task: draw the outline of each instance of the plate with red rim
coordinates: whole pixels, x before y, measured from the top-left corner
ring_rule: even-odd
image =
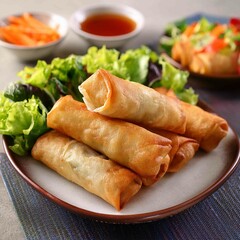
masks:
[[[188,164],[177,173],[167,173],[160,181],[149,187],[143,187],[124,207],[121,211],[117,211],[110,205],[98,197],[88,192],[79,186],[65,179],[38,161],[34,160],[30,155],[22,157],[16,155],[8,148],[9,140],[7,136],[3,136],[3,146],[10,162],[20,176],[31,186],[47,198],[65,208],[84,217],[109,223],[119,223],[123,224],[149,222],[157,220],[174,215],[194,205],[213,193],[229,178],[236,168],[240,160],[240,148],[239,139],[235,131],[230,127],[227,135],[220,143],[218,147],[209,153],[204,152],[200,150]],[[212,111],[206,104],[200,101],[200,106],[209,111]]]
[[[171,60],[171,56],[168,56],[169,60],[173,63],[174,66],[182,70],[184,70],[189,71],[190,75],[196,79],[196,78],[202,81],[202,80],[206,80],[209,84],[218,82],[219,84],[230,85],[235,84],[233,85],[239,84],[240,80],[240,73],[238,74],[202,74],[193,72],[187,68],[182,66],[181,64],[172,59]],[[209,14],[201,13],[197,13],[175,21],[173,22],[178,22],[184,20],[188,24],[198,21],[203,17],[207,19],[211,22],[217,22],[223,24],[228,23],[230,17],[222,16],[218,16]],[[160,37],[161,39],[164,35],[164,32]]]

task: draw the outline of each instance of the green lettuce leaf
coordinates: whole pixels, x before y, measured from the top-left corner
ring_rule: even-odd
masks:
[[[39,60],[36,65],[37,66],[31,67],[26,66],[23,70],[18,73],[18,75],[21,79],[22,83],[31,85],[39,88],[46,91],[52,99],[56,101],[63,95],[71,94],[74,98],[81,101],[82,100],[82,96],[78,90],[78,87],[87,77],[86,71],[85,71],[81,62],[81,57],[79,56],[72,55],[64,59],[58,58],[54,58],[50,64],[47,64],[45,61]]]
[[[171,55],[171,51],[173,46],[181,33],[186,29],[187,25],[186,20],[184,19],[173,23],[168,24],[165,30],[165,31],[164,35],[160,38],[159,43],[159,48],[160,52],[166,52],[169,56]]]
[[[31,99],[15,102],[7,98],[2,94],[0,94],[0,134],[5,135],[9,135],[12,141],[10,148],[12,151],[19,155],[23,155],[27,154],[32,147],[38,137],[42,134],[48,130],[46,122],[47,110],[40,100],[35,98],[34,95]]]
[[[162,75],[161,79],[158,83],[158,85],[164,87],[168,89],[172,89],[176,95],[177,95],[180,100],[187,102],[193,105],[196,105],[198,101],[198,96],[194,91],[192,88],[186,88],[187,81],[189,76],[189,72],[187,71],[183,71],[176,68],[162,58],[160,56],[159,62],[162,66]]]
[[[97,48],[96,46],[91,46],[88,50],[86,54],[82,56],[82,64],[87,67],[86,68],[88,73],[91,74],[95,73],[98,69],[104,69],[116,75],[118,75],[119,68],[117,65],[120,53],[118,50],[114,49],[107,49],[105,45],[101,48]]]
[[[182,71],[174,67],[169,63],[168,62],[163,60],[161,58],[159,63],[162,65],[162,75],[161,84],[168,89],[173,89],[175,93],[182,91],[184,88],[187,82],[187,80],[189,76],[189,72],[187,71]]]
[[[203,17],[197,22],[197,23],[194,29],[194,33],[196,34],[201,33],[205,33],[210,31],[214,28],[215,24],[215,23],[210,22],[207,18]]]
[[[126,80],[133,81],[145,84],[148,72],[148,68],[149,60],[156,61],[158,58],[156,53],[152,51],[147,47],[143,46],[139,48],[129,50],[121,54],[118,50],[114,49],[108,49],[104,46],[99,49],[94,46],[89,48],[87,54],[82,57],[82,62],[85,66],[89,74],[93,74],[95,72],[99,69],[104,69],[117,76]]]
[[[120,56],[119,63],[121,67],[121,71],[120,72],[122,76],[120,76],[124,79],[127,79],[131,81],[137,82],[143,84],[147,83],[146,82],[148,71],[149,61],[155,62],[159,59],[158,58],[157,54],[145,46],[136,49],[132,49],[128,50]]]
[[[165,34],[170,37],[176,37],[183,32],[184,32],[184,31],[188,25],[185,19],[184,19],[177,21],[173,23],[169,23],[167,26],[165,30]]]
[[[35,67],[30,67],[28,66],[24,67],[24,69],[18,73],[18,76],[22,79],[24,83],[30,84],[37,87],[42,88],[44,88],[47,84],[51,74],[51,67],[45,61],[39,60],[36,65]]]
[[[41,100],[45,107],[49,110],[51,109],[55,102],[47,93],[47,92],[39,88],[28,84],[14,83],[10,83],[4,92],[4,96],[10,99],[15,102],[20,101],[26,100],[32,98],[33,95]]]

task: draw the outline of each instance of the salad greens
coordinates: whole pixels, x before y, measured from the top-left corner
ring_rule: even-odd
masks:
[[[8,87],[6,89],[4,93],[4,96],[16,102],[19,101],[23,101],[23,100],[32,98],[32,96],[38,97],[42,102],[47,109],[50,110],[54,104],[54,102],[47,92],[39,88],[28,84],[14,83],[10,83]]]
[[[141,83],[145,83],[147,77],[148,71],[148,65],[150,60],[156,62],[158,58],[157,54],[145,46],[136,49],[132,49],[125,52],[121,54],[120,52],[115,49],[108,49],[104,46],[99,49],[96,47],[90,47],[86,55],[82,56],[82,62],[86,67],[88,73],[92,74],[97,70],[101,68],[107,70],[112,73],[112,74],[124,79]]]
[[[170,56],[171,54],[171,50],[176,41],[178,40],[180,35],[188,28],[189,24],[188,25],[185,19],[178,21],[177,22],[168,24],[168,25],[165,30],[165,34],[160,40],[160,51],[164,51],[165,52]],[[204,41],[209,43],[209,38],[208,33],[214,28],[215,24],[209,21],[204,17],[202,17],[197,23],[196,21],[196,25],[194,29],[194,38],[196,38],[191,40],[194,42],[199,42],[199,38],[203,39],[202,38],[203,34],[208,39]]]
[[[203,17],[196,23],[196,27],[194,29],[194,33],[196,34],[207,33],[211,31],[216,25],[216,23],[211,22],[207,19],[204,17]]]
[[[224,24],[217,23],[209,21],[206,17],[201,17],[198,21],[187,24],[188,23],[184,20],[169,24],[166,28],[164,36],[161,37],[159,46],[161,52],[166,52],[170,57],[173,45],[178,41],[183,32],[190,40],[196,51],[213,51],[217,52],[220,51],[223,53],[234,52],[239,48],[240,34],[240,29],[239,24],[240,20],[238,19],[231,18],[228,23]]]
[[[159,58],[159,63],[162,67],[162,74],[160,79],[156,79],[154,80],[150,83],[150,87],[164,87],[168,89],[172,89],[176,95],[177,95],[180,100],[187,102],[191,104],[196,105],[198,101],[198,96],[194,91],[192,88],[186,88],[187,80],[189,76],[189,72],[180,70],[177,69],[167,62],[166,62],[164,58]]]
[[[186,20],[182,19],[184,20],[176,21],[178,22],[168,24],[165,30],[165,34],[160,38],[160,42],[159,49],[160,47],[160,52],[166,52],[170,57],[171,53],[171,50],[173,46],[177,40],[181,33],[185,32],[184,31],[187,27],[188,26]]]
[[[35,67],[29,67],[27,66],[17,74],[22,79],[16,83],[11,83],[5,91],[6,92],[0,94],[0,134],[7,135],[10,137],[11,141],[10,149],[18,155],[24,155],[28,153],[39,136],[48,130],[46,123],[47,112],[52,108],[53,104],[63,95],[71,94],[76,100],[82,100],[82,96],[78,90],[78,86],[87,78],[87,74],[82,65],[80,57],[72,55],[64,59],[56,58],[49,64],[44,61],[39,60]]]
[[[22,83],[31,85],[39,88],[46,92],[52,98],[53,102],[59,99],[61,95],[65,95],[69,94],[73,96],[77,100],[81,100],[82,96],[78,90],[78,86],[87,78],[87,74],[82,65],[80,56],[72,55],[64,59],[54,58],[50,64],[48,64],[44,61],[40,60],[37,63],[35,67],[30,67],[26,66],[23,70],[18,73],[18,75],[21,79]]]
[[[82,101],[82,96],[78,89],[79,85],[98,69],[103,68],[115,75],[129,81],[135,81],[150,87],[160,86],[173,89],[176,94],[179,98],[192,104],[196,104],[198,97],[191,88],[187,89],[186,86],[188,76],[188,72],[178,70],[158,56],[156,52],[145,46],[135,49],[131,49],[122,53],[115,49],[107,49],[104,45],[102,48],[90,47],[85,55],[80,56],[72,55],[63,59],[55,58],[49,63],[39,60],[34,67],[27,66],[17,74],[21,79],[15,83],[11,83],[3,93],[0,93],[0,134],[8,135],[11,141],[10,149],[18,155],[24,155],[28,153],[39,136],[48,130],[46,119],[48,111],[50,111],[55,102],[62,96],[67,95],[71,95],[77,100]]]
[[[0,130],[0,134],[6,135],[10,136],[12,141],[10,147],[9,147],[12,151],[21,156],[25,155],[32,147],[38,137],[42,134],[48,130],[46,122],[47,110],[40,100],[34,97],[27,100],[20,101],[14,102],[2,94],[0,94]]]

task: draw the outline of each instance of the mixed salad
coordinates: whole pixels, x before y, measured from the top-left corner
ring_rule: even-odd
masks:
[[[129,81],[135,81],[150,87],[157,87],[162,86],[173,90],[180,99],[191,104],[196,104],[198,100],[198,96],[193,89],[186,87],[188,76],[188,72],[176,69],[162,58],[155,52],[145,46],[135,49],[131,49],[121,53],[115,49],[107,49],[104,45],[102,48],[90,47],[85,55],[72,55],[66,58],[55,58],[49,63],[40,59],[34,67],[26,66],[23,70],[18,73],[19,80],[9,85],[4,92],[0,93],[0,134],[8,135],[10,139],[10,149],[15,153],[22,156],[27,154],[30,150],[39,136],[48,130],[46,122],[47,113],[49,112],[54,104],[61,96],[68,95],[72,95],[74,99],[82,101],[82,96],[78,90],[78,86],[99,68],[104,68],[113,74]]]
[[[198,52],[220,52],[225,53],[234,52],[240,49],[240,19],[235,18],[231,18],[228,23],[224,24],[212,22],[210,22],[207,18],[203,17],[198,21],[189,24],[184,20],[169,24],[165,30],[165,34],[160,40],[160,49],[165,52],[171,56],[171,51],[173,46],[179,39],[182,35],[189,38],[194,49]]]

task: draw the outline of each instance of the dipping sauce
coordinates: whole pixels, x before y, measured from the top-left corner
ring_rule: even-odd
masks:
[[[104,14],[100,14],[92,15],[88,17],[80,24],[80,28],[85,32],[101,36],[116,36],[126,34],[132,32],[136,27],[136,23],[130,18],[126,16],[118,14],[106,13],[102,13]]]

